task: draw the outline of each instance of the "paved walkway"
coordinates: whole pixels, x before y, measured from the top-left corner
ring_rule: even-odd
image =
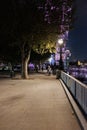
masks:
[[[73,111],[70,105],[65,93],[59,80],[57,80],[55,76],[50,76],[42,74],[36,75],[38,74],[32,75],[30,75],[30,79],[26,80],[23,80],[19,78],[11,80],[12,79],[4,79],[0,80],[0,130],[81,130],[77,120]]]

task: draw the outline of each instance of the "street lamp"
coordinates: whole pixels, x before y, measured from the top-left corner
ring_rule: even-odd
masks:
[[[59,64],[59,68],[60,70],[64,70],[64,66],[62,58],[62,49],[64,42],[62,38],[58,40],[58,44],[60,48],[60,57]]]
[[[68,71],[69,67],[68,69],[69,65],[69,59],[71,55],[71,54],[70,50],[66,50],[65,52],[66,58],[66,69],[67,73]]]
[[[61,47],[63,44],[63,39],[59,39],[58,42],[58,43]]]

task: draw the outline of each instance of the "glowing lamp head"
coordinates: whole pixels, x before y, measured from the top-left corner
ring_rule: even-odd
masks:
[[[51,58],[53,57],[49,58],[49,62],[51,63],[53,59]]]
[[[63,45],[63,39],[59,39],[58,42],[58,43],[60,46]]]

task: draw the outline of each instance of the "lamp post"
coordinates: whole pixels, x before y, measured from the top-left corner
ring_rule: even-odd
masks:
[[[60,50],[60,57],[59,64],[59,68],[60,70],[64,70],[64,66],[62,58],[62,48],[64,43],[63,39],[59,39],[58,42],[58,43]]]
[[[65,52],[66,56],[66,70],[68,73],[69,65],[69,59],[71,55],[71,54],[70,50],[66,50]]]

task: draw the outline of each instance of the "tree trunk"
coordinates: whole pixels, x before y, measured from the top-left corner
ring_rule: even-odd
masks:
[[[22,55],[22,78],[24,79],[28,79],[29,75],[28,77],[28,64],[30,57],[31,49],[29,48],[27,48],[27,54],[25,51],[25,47],[24,49],[25,45],[25,43],[22,47],[22,51],[21,49]]]
[[[23,60],[22,63],[22,77],[23,79],[27,79],[28,77],[28,60],[26,59],[27,60]]]

